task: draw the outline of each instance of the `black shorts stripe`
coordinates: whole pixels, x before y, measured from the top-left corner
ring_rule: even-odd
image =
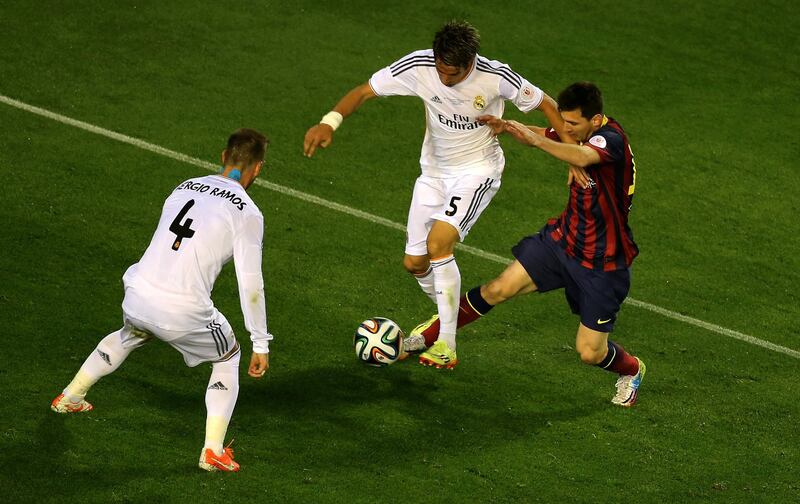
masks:
[[[494,180],[489,178],[476,189],[467,211],[459,226],[463,232],[466,228],[466,226],[472,216],[476,213],[484,194],[491,186]]]
[[[217,335],[215,329],[212,327],[213,323],[206,326],[210,331],[213,340],[218,354],[220,357],[222,354],[222,349],[219,340],[217,339]]]
[[[214,322],[214,328],[220,341],[224,347],[223,349],[223,353],[227,353],[229,349],[229,343],[222,329],[222,325]]]
[[[490,180],[487,178],[485,182],[478,186],[475,191],[469,205],[467,210],[459,225],[463,231],[463,226],[467,221],[472,212],[474,207],[478,200],[478,195],[480,192]]]
[[[408,66],[404,67],[393,73],[393,77],[396,77],[409,70],[416,67],[436,67],[433,61],[429,62],[431,63],[426,62],[414,63]]]
[[[213,322],[206,326],[210,329],[212,337],[214,340],[217,351],[220,356],[228,352],[230,346],[228,341],[223,332],[221,324]]]
[[[466,230],[466,228],[473,224],[477,214],[479,208],[483,198],[486,193],[491,187],[494,181],[495,180],[491,180],[488,185],[484,188],[480,194],[479,194],[477,203],[472,210],[472,214],[462,228],[462,231]]]
[[[521,81],[514,78],[509,74],[499,71],[491,67],[487,67],[482,65],[476,65],[476,69],[481,72],[493,74],[500,76],[508,82],[517,89],[521,89]]]

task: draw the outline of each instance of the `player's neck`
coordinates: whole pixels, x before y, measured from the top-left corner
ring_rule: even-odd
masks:
[[[607,125],[608,121],[608,120],[607,116],[603,115],[599,125],[596,127],[592,127],[592,128],[584,141],[584,142],[588,140],[590,138],[600,129]]]
[[[232,166],[224,166],[221,171],[218,175],[229,179],[237,182],[241,184],[242,172],[238,167]]]

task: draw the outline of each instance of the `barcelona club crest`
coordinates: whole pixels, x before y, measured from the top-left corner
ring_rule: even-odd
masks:
[[[478,110],[482,110],[484,109],[486,105],[484,97],[480,95],[479,95],[474,98],[473,104],[474,108]]]

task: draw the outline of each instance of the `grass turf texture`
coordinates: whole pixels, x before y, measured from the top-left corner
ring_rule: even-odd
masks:
[[[265,272],[274,342],[269,375],[260,383],[244,377],[231,431],[243,469],[239,475],[203,475],[195,466],[204,430],[203,390],[209,368],[186,369],[176,351],[157,343],[136,351],[118,372],[100,382],[89,395],[96,411],[76,417],[55,416],[46,407],[102,336],[120,326],[121,275],[146,247],[165,196],[182,179],[207,172],[0,104],[0,196],[5,252],[0,258],[0,303],[5,343],[0,362],[2,488],[12,502],[70,498],[98,502],[144,500],[159,502],[211,498],[333,502],[418,501],[618,501],[622,494],[643,502],[786,502],[800,498],[796,391],[798,360],[630,307],[623,308],[614,337],[649,363],[640,403],[632,412],[610,406],[614,376],[580,365],[572,347],[576,324],[559,293],[515,300],[460,333],[460,367],[448,374],[405,362],[382,370],[355,363],[351,347],[352,330],[367,316],[388,316],[409,329],[433,308],[400,266],[403,234],[257,187],[251,193],[266,215]],[[434,31],[451,16],[468,17],[483,33],[483,55],[503,60],[552,95],[574,80],[594,80],[605,92],[607,111],[627,128],[637,160],[638,178],[631,224],[643,252],[634,267],[632,297],[796,349],[798,265],[793,172],[799,142],[786,121],[796,108],[798,6],[790,2],[651,2],[574,7],[557,4],[406,3],[378,8],[367,2],[265,2],[247,6],[223,2],[142,2],[98,6],[88,1],[47,7],[32,1],[0,5],[0,94],[214,162],[228,133],[241,125],[264,129],[271,138],[267,179],[404,223],[423,131],[422,108],[413,98],[371,101],[337,132],[334,146],[308,161],[300,156],[303,133],[349,88],[411,50],[428,47]],[[567,194],[560,163],[504,140],[508,162],[502,189],[466,243],[506,257],[515,241],[561,211]],[[218,280],[214,299],[245,341],[232,267]],[[503,266],[461,252],[459,261],[466,289],[496,275]]]

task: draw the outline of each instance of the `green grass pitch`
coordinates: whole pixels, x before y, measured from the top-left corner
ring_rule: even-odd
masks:
[[[797,502],[800,498],[799,365],[797,357],[749,344],[636,307],[625,305],[613,337],[649,364],[639,403],[632,411],[611,406],[614,376],[582,365],[572,347],[577,323],[559,293],[529,296],[508,303],[459,333],[459,367],[442,373],[407,361],[381,370],[358,365],[352,351],[352,331],[367,316],[389,316],[407,330],[434,309],[401,267],[404,233],[261,187],[250,192],[266,216],[264,267],[273,342],[269,375],[259,383],[244,376],[230,431],[243,470],[237,475],[203,473],[195,466],[204,430],[203,392],[209,368],[186,369],[179,354],[161,343],[134,352],[117,373],[101,381],[89,394],[96,410],[82,416],[58,417],[47,407],[102,336],[120,327],[121,275],[147,246],[165,197],[180,180],[208,171],[0,103],[0,321],[0,487],[9,502],[536,502]],[[593,80],[605,93],[606,111],[625,126],[637,159],[637,190],[630,222],[642,252],[634,265],[631,297],[798,351],[800,269],[797,189],[798,3],[789,1],[493,2],[277,2],[182,1],[42,2],[11,0],[0,4],[0,94],[214,163],[229,132],[244,125],[265,131],[271,139],[266,180],[404,224],[424,129],[422,105],[414,99],[374,100],[344,123],[331,147],[309,160],[301,156],[303,134],[349,89],[411,50],[429,47],[435,30],[451,17],[466,17],[482,31],[482,55],[504,61],[553,96],[574,80]],[[502,189],[465,243],[507,258],[512,244],[561,211],[566,199],[564,168],[546,156],[503,139],[507,163]],[[213,295],[248,351],[232,267],[225,268]],[[504,265],[466,253],[458,254],[465,289],[494,277]],[[507,116],[542,125],[541,115],[524,116],[508,105]]]

